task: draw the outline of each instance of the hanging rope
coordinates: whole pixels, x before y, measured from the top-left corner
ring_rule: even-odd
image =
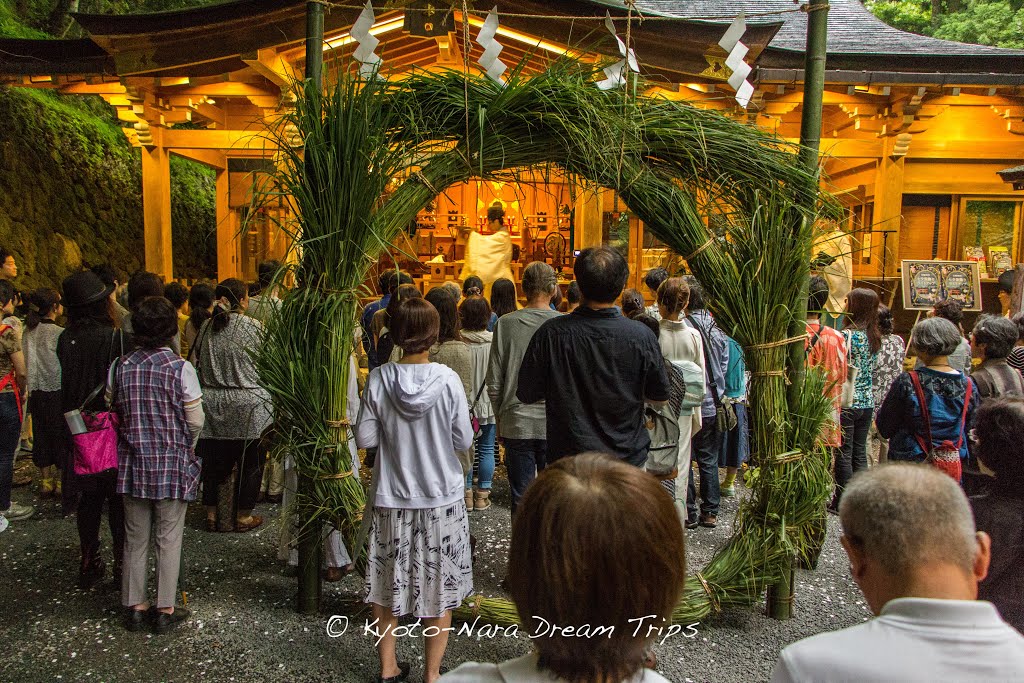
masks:
[[[462,16],[463,50],[462,58],[463,64],[464,88],[465,148],[466,146],[466,162],[468,167],[472,169],[472,161],[470,151],[470,133],[469,88],[469,12],[467,0],[462,0]],[[477,152],[482,155],[482,149]]]

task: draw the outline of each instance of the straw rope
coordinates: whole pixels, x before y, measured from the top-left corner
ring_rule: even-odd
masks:
[[[332,474],[324,474],[317,477],[320,480],[331,480],[344,479],[353,476],[354,472],[351,468],[348,470],[343,472]]]
[[[699,255],[714,244],[716,239],[713,235],[708,240],[689,255],[683,258],[685,261],[689,261]]]
[[[427,188],[433,196],[438,196],[438,192],[426,177],[420,170],[415,170],[410,174],[410,178],[419,182]]]
[[[694,574],[701,584],[708,597],[711,608],[713,612],[721,612],[721,606],[717,597],[702,573],[698,571]]]
[[[753,345],[746,347],[751,350],[759,350],[775,348],[784,346],[806,340],[806,335],[800,335],[787,338],[779,341]]]

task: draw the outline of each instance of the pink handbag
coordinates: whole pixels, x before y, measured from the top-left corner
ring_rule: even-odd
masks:
[[[74,470],[77,475],[90,475],[118,468],[118,433],[119,419],[116,413],[109,411],[82,413],[82,417],[88,431],[71,436],[74,450]]]
[[[92,475],[118,468],[118,458],[119,418],[112,408],[113,400],[106,410],[96,411],[86,411],[85,407],[98,397],[106,388],[105,382],[92,391],[79,409],[64,414],[70,430],[74,459],[74,470],[77,475]],[[112,371],[115,381],[115,393],[117,367],[120,359],[116,359]]]

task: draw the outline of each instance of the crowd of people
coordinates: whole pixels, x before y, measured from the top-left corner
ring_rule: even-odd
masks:
[[[475,275],[422,292],[404,272],[385,271],[377,283],[381,296],[362,309],[360,346],[369,372],[361,393],[352,371],[348,397],[353,440],[373,472],[368,496],[365,595],[380,631],[378,682],[406,681],[412,666],[398,659],[394,626],[409,615],[424,623],[424,681],[664,681],[653,669],[652,633],[630,627],[637,617],[670,618],[686,578],[684,536],[717,525],[722,496],[737,496],[750,453],[747,381],[742,346],[715,322],[713,294],[694,277],[654,268],[642,278],[653,303],[639,290],[626,290],[629,267],[618,250],[600,246],[580,252],[564,300],[555,270],[544,261],[527,264],[518,285],[503,276],[485,284]],[[208,531],[247,532],[264,524],[255,510],[258,499],[294,496],[294,473],[285,458],[267,458],[275,424],[271,397],[260,384],[253,357],[264,341],[264,327],[286,299],[279,263],[261,264],[256,284],[234,279],[189,288],[138,272],[122,287],[113,269],[102,267],[69,276],[59,292],[43,288],[24,295],[27,318],[18,319],[13,257],[0,251],[0,303],[5,308],[0,338],[0,527],[32,517],[32,507],[10,501],[12,466],[22,432],[22,409],[31,414],[38,497],[60,496],[65,514],[76,513],[81,548],[79,587],[89,589],[107,574],[99,533],[105,510],[113,541],[113,576],[120,586],[125,629],[167,633],[190,616],[176,598],[186,509],[201,497]],[[820,321],[830,294],[825,280],[810,281],[805,357],[826,374],[834,415],[819,439],[834,455],[835,488],[827,509],[838,514],[853,575],[877,618],[853,629],[813,637],[783,650],[773,676],[777,681],[850,680],[1006,679],[1024,676],[1024,583],[1015,568],[1024,554],[1024,476],[1014,444],[1024,429],[1024,320],[982,316],[967,340],[956,301],[943,302],[911,331],[916,367],[904,372],[906,345],[893,330],[893,316],[871,289],[853,289],[835,328]],[[442,665],[453,611],[473,592],[474,537],[470,533],[470,514],[489,509],[496,468],[503,463],[511,492],[512,534],[505,586],[524,620],[611,626],[610,637],[581,638],[555,632],[533,639],[534,653],[503,664],[466,663],[447,673]],[[111,416],[117,437],[117,467],[89,472],[86,449],[67,415]],[[327,575],[335,580],[354,567],[339,534],[331,532]],[[146,591],[149,550],[156,554],[156,599]],[[287,525],[280,558],[296,562]],[[880,440],[879,466],[871,466],[869,440]]]

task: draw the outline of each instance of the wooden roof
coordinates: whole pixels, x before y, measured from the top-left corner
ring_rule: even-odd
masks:
[[[302,47],[305,27],[304,0],[234,0],[196,9],[136,15],[102,15],[74,14],[75,20],[90,34],[87,41],[35,41],[28,59],[16,56],[25,53],[22,42],[0,41],[0,73],[23,75],[69,73],[126,76],[203,76],[230,73],[246,67],[245,55],[268,47],[281,51]],[[585,46],[614,55],[615,47],[599,23],[607,10],[622,20],[626,15],[625,9],[587,0],[518,0],[503,7],[515,14],[566,16],[566,20],[523,17],[502,17],[502,26],[557,44]],[[709,66],[704,54],[715,47],[729,21],[714,23],[681,20],[650,22],[634,32],[635,48],[651,71],[664,74],[698,74]],[[783,24],[770,22],[751,27],[744,39],[751,48],[750,59],[756,58]],[[325,16],[325,35],[343,31],[352,24],[360,10],[334,7]],[[594,16],[589,26],[570,17]],[[110,57],[106,60],[97,60],[97,47]],[[8,44],[23,50],[7,49]]]
[[[246,68],[250,54],[270,47],[278,51],[302,49],[305,2],[301,0],[235,0],[187,10],[133,15],[73,15],[90,37],[80,40],[0,40],[0,75],[79,74],[105,76],[203,77],[232,73]],[[639,0],[635,5],[644,14],[677,17],[678,21],[653,20],[634,25],[635,48],[646,70],[679,83],[678,75],[699,76],[712,63],[704,56],[720,50],[715,44],[738,11],[751,12],[744,41],[751,46],[750,60],[757,60],[763,80],[800,80],[807,16],[789,0]],[[889,82],[909,82],[897,74],[912,74],[912,82],[919,82],[922,74],[937,74],[943,84],[1024,85],[1024,52],[944,41],[899,31],[880,22],[856,0],[830,0],[828,67],[834,82],[881,82],[886,79],[871,74],[886,73]],[[626,15],[625,4],[611,0],[514,0],[500,6],[506,13],[566,16],[562,19],[502,16],[502,26],[558,44],[581,46],[614,55],[614,47],[598,21],[608,11],[620,18]],[[358,8],[330,6],[325,18],[326,34],[342,32],[356,19]],[[573,21],[571,17],[595,17],[593,22]]]

